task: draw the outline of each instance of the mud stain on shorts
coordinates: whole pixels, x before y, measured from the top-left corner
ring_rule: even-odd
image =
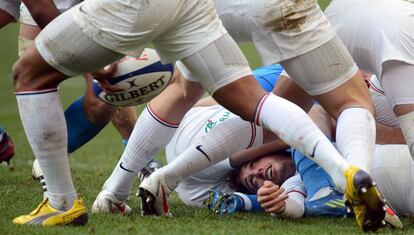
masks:
[[[270,9],[267,15],[269,16],[269,20],[265,23],[265,27],[269,28],[273,31],[280,32],[284,31],[289,32],[301,32],[306,20],[312,9],[316,7],[317,1],[315,0],[281,0],[280,6]]]

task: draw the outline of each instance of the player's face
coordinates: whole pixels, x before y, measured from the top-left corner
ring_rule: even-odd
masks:
[[[286,156],[280,155],[267,155],[257,159],[253,160],[245,164],[241,167],[239,177],[242,184],[252,193],[256,193],[258,189],[262,186],[265,180],[269,180],[278,185],[280,185],[289,178],[294,175],[295,171],[295,166],[291,158]]]

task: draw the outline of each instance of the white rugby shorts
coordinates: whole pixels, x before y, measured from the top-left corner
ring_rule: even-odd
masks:
[[[238,42],[249,41],[253,42],[262,60],[263,64],[267,65],[276,63],[308,52],[322,45],[332,39],[335,34],[333,30],[330,26],[325,16],[319,7],[317,0],[301,0],[303,1],[289,0],[215,0],[217,11],[225,27],[233,38]],[[293,14],[294,10],[297,13]]]
[[[225,34],[226,32],[217,15],[214,7],[214,3],[209,0],[153,0],[149,1],[143,0],[88,0],[76,6],[73,15],[76,22],[85,34],[99,44],[111,50],[116,52],[133,56],[138,56],[147,43],[152,42],[161,58],[163,62],[173,62],[189,56],[203,48],[210,43]]]

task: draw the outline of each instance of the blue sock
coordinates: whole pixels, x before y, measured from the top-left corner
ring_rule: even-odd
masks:
[[[263,209],[260,205],[257,200],[257,195],[247,195],[251,201],[252,205],[251,211],[263,211]]]
[[[96,125],[90,122],[87,118],[84,111],[83,106],[84,96],[82,96],[74,102],[65,110],[65,115],[67,127],[68,135],[68,153],[72,153],[85,144],[99,133],[106,125]]]
[[[325,187],[334,187],[333,181],[329,175],[318,165],[310,159],[308,158],[300,152],[295,149],[293,149],[292,153],[293,159],[295,163],[297,171],[299,172],[307,190],[307,198],[311,198],[321,189]]]
[[[263,211],[262,207],[260,205],[257,200],[257,195],[250,195],[239,193],[235,193],[237,194],[234,194],[239,202],[238,204],[237,202],[237,207],[234,209],[237,211],[247,211],[245,210],[257,212],[258,211]],[[246,206],[246,204],[251,204],[251,208],[247,209]],[[248,202],[244,201],[246,200],[250,201]]]

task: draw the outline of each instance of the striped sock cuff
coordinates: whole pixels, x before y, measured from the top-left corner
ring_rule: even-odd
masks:
[[[146,107],[146,108],[151,116],[157,121],[161,124],[168,127],[173,128],[177,128],[179,127],[179,123],[173,123],[163,119],[155,114],[155,113],[151,108],[151,106],[149,102]]]
[[[23,91],[15,92],[16,97],[17,96],[28,95],[35,95],[44,94],[48,93],[57,92],[58,89],[57,88],[54,88],[50,89],[41,90],[31,91]]]
[[[269,97],[270,93],[265,93],[267,94],[264,94],[257,105],[256,110],[254,116],[254,121],[257,125],[261,125],[260,115],[261,113],[262,108],[264,104],[264,103],[268,97]]]

